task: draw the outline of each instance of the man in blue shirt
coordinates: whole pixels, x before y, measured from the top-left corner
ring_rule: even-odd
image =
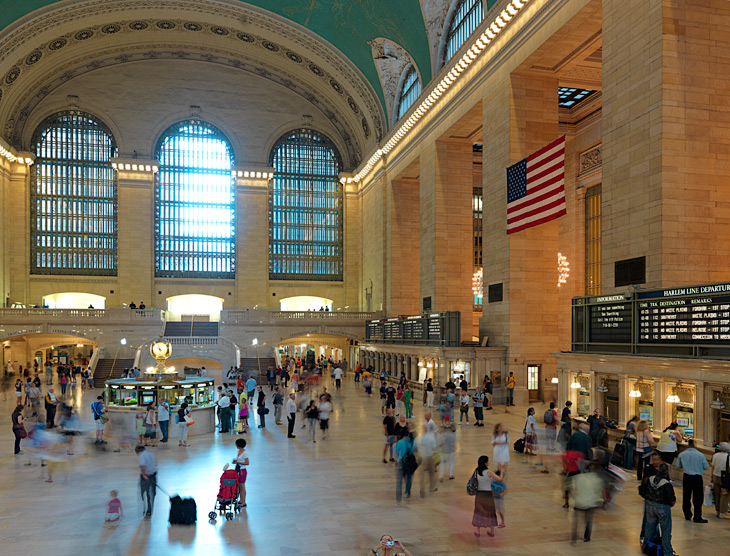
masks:
[[[683,469],[683,510],[686,520],[692,520],[696,523],[706,523],[709,521],[702,518],[703,490],[703,480],[704,470],[708,469],[709,465],[705,456],[694,448],[694,439],[688,439],[688,448],[681,453],[677,460],[677,468]],[[692,502],[694,506],[694,520],[692,514]]]
[[[253,405],[253,398],[254,394],[257,384],[256,379],[251,376],[246,382],[246,387],[248,394],[249,405]]]

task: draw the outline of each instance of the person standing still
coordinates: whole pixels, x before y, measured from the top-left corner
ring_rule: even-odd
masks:
[[[335,379],[336,389],[340,391],[342,378],[343,376],[343,371],[339,364],[335,369],[333,374]]]
[[[261,386],[257,386],[257,403],[256,401],[257,408],[257,412],[260,418],[260,423],[257,428],[265,428],[265,415],[268,410],[265,406],[266,396]]]
[[[514,406],[514,391],[516,383],[516,380],[514,376],[513,372],[510,372],[508,377],[507,377],[505,382],[507,390],[507,398],[506,405],[510,406]]]
[[[469,426],[469,396],[466,389],[462,389],[461,394],[459,398],[460,410],[460,416],[459,425],[460,427],[465,417],[466,419],[466,425]]]
[[[477,387],[475,393],[472,397],[473,403],[473,407],[475,422],[475,426],[480,427],[484,427],[483,418],[483,409],[485,397],[481,390],[481,387]]]
[[[660,463],[657,474],[642,483],[639,490],[641,496],[645,499],[646,535],[643,540],[642,549],[646,554],[648,540],[653,540],[649,532],[654,531],[659,526],[661,536],[662,554],[669,556],[674,554],[671,544],[672,522],[671,508],[676,504],[676,498],[673,487],[669,479],[669,466],[665,463]]]
[[[140,471],[140,491],[143,504],[144,519],[150,519],[152,514],[156,492],[157,480],[157,466],[156,459],[153,453],[146,450],[144,446],[138,445],[135,449],[138,459],[138,463]]]
[[[170,408],[169,404],[164,400],[160,400],[158,404],[157,413],[157,418],[160,428],[162,436],[161,443],[167,443],[169,434]]]
[[[228,433],[230,430],[230,398],[224,391],[220,396],[217,403],[220,411],[219,421],[220,423],[219,433]]]
[[[283,397],[280,391],[279,385],[274,388],[275,392],[273,396],[274,413],[275,425],[281,425],[283,424],[281,420],[282,419],[283,403]]]
[[[704,470],[709,469],[709,465],[704,455],[695,448],[693,439],[688,439],[688,448],[681,453],[677,460],[677,468],[683,469],[683,511],[686,521],[692,520],[696,523],[706,523],[709,521],[702,518],[703,490],[703,482]],[[694,520],[692,513],[692,503],[694,506]]]
[[[287,438],[295,438],[295,435],[293,434],[295,423],[296,418],[297,406],[295,400],[295,394],[290,392],[289,397],[286,403],[286,411],[288,422],[288,431]]]
[[[58,399],[55,394],[54,388],[50,387],[45,397],[46,423],[49,430],[55,426],[55,417],[58,403]]]
[[[389,408],[386,411],[386,415],[383,420],[383,427],[385,443],[384,444],[383,457],[382,462],[386,463],[395,461],[393,455],[393,451],[395,443],[395,420],[393,416],[393,410]],[[389,457],[389,460],[385,459]]]
[[[100,395],[91,406],[94,417],[96,428],[96,439],[95,444],[107,444],[103,439],[104,423],[104,419],[102,419],[106,411],[105,410],[103,402],[103,396]]]
[[[254,393],[256,389],[257,385],[256,379],[252,376],[247,379],[246,384],[246,388],[248,393],[246,398],[249,400],[249,404],[253,405],[254,401]]]
[[[426,400],[426,404],[428,408],[433,408],[434,392],[433,380],[429,378],[425,386],[427,399]]]

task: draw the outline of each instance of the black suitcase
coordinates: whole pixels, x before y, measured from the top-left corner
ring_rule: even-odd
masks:
[[[514,443],[513,447],[516,452],[523,453],[525,448],[525,441],[524,437],[519,439]]]
[[[645,546],[642,546],[642,552],[648,556],[663,556],[662,540],[660,536],[655,536],[652,540],[647,540]]]
[[[188,498],[184,499],[177,495],[170,498],[171,508],[170,506],[169,523],[172,524],[189,525],[194,524],[197,520],[197,509],[195,500],[192,498]]]
[[[626,448],[623,441],[619,441],[615,445],[612,456],[609,463],[619,467],[624,467],[624,457]]]

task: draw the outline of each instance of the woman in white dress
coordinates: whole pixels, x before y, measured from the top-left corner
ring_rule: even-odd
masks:
[[[508,433],[501,423],[497,423],[494,427],[492,440],[493,452],[493,456],[492,461],[498,466],[505,466],[510,462],[509,445],[509,438]]]

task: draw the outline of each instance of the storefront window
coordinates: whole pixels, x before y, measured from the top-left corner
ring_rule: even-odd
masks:
[[[201,407],[212,403],[213,399],[213,392],[211,388],[207,386],[203,385],[198,387],[198,391],[197,404]]]
[[[608,389],[604,393],[604,402],[602,411],[606,419],[614,423],[618,423],[619,417],[619,385],[618,380],[612,379],[608,379],[603,382],[603,385]]]
[[[694,387],[681,386],[674,389],[680,400],[678,404],[674,404],[673,413],[673,421],[677,423],[684,436],[690,438],[694,436],[694,409],[695,391]]]

